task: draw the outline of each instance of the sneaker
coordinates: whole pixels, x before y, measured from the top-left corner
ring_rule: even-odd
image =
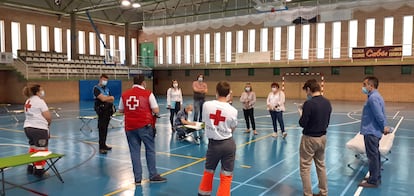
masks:
[[[283,132],[282,135],[283,133],[283,139],[285,139],[287,135],[287,132]]]
[[[34,169],[33,165],[27,165],[27,173],[29,174],[33,174],[34,170]]]
[[[245,129],[247,130],[243,133],[250,133],[250,130],[249,129]]]
[[[112,150],[112,147],[108,146],[106,146],[102,149],[109,151]]]
[[[142,185],[141,184],[141,180],[137,181],[135,181],[135,185],[138,186]]]
[[[371,184],[365,181],[363,182],[362,182],[357,186],[359,186],[367,188],[375,188],[379,186],[375,184]]]
[[[272,135],[272,137],[276,138],[278,136],[277,132],[273,132]]]
[[[33,172],[33,176],[34,175],[38,177],[42,177],[44,173],[44,169],[43,168],[41,169],[34,168]]]
[[[255,129],[253,132],[254,135],[258,135],[258,133]]]
[[[150,179],[150,182],[153,183],[163,183],[167,181],[167,179],[162,177],[158,174],[159,175],[156,175]]]

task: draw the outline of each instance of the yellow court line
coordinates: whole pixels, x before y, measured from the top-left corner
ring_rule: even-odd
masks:
[[[16,132],[21,133],[25,131],[13,129],[4,128],[0,128],[0,130],[8,131],[12,132]]]

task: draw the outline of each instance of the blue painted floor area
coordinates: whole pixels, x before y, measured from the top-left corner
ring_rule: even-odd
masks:
[[[200,146],[188,141],[178,141],[172,133],[169,123],[169,113],[165,105],[166,99],[160,96],[159,101],[162,116],[157,123],[158,134],[156,138],[157,162],[158,171],[168,179],[168,183],[156,184],[145,183],[141,186],[135,186],[128,146],[123,128],[119,121],[112,121],[107,142],[114,149],[106,155],[99,155],[97,147],[98,136],[96,128],[96,119],[89,122],[94,131],[84,130],[80,131],[83,122],[76,117],[87,115],[94,115],[91,102],[55,104],[48,104],[54,107],[61,107],[60,118],[54,118],[51,127],[51,137],[49,147],[50,151],[66,154],[56,165],[65,182],[61,183],[52,171],[48,171],[48,177],[39,178],[27,174],[25,166],[10,168],[4,172],[7,195],[152,195],[173,195],[188,196],[196,195],[204,166],[204,157],[208,142],[203,136]],[[328,132],[328,142],[326,152],[326,164],[328,176],[329,195],[342,196],[342,195],[385,196],[411,195],[414,191],[414,182],[411,178],[414,174],[414,105],[406,103],[387,103],[387,113],[390,126],[395,126],[401,121],[397,130],[392,151],[388,156],[389,160],[384,162],[382,174],[382,185],[373,189],[358,189],[358,184],[368,172],[367,165],[355,158],[354,153],[345,147],[345,143],[359,131],[362,102],[344,102],[334,101],[331,122]],[[239,109],[239,125],[233,136],[237,144],[237,152],[232,189],[232,195],[284,195],[302,195],[302,187],[299,171],[299,156],[298,152],[301,134],[301,129],[298,125],[299,116],[294,103],[304,100],[288,100],[286,104],[287,110],[283,115],[288,135],[286,139],[271,137],[272,127],[269,114],[265,109],[265,99],[259,99],[256,105],[255,113],[258,135],[243,133],[246,127],[241,109],[241,104],[235,101],[234,106]],[[23,128],[24,115],[20,114],[16,117],[21,121],[17,122],[2,109],[0,116],[0,157],[9,156],[27,152],[28,147]],[[318,192],[316,172],[313,167],[312,173],[313,191]],[[219,167],[214,182],[214,191],[216,191],[219,181]],[[185,103],[192,103],[191,97],[185,97]],[[21,109],[22,106],[11,106],[11,109]],[[143,152],[142,162],[145,167],[146,163]],[[144,176],[149,175],[144,167]],[[346,166],[351,162],[351,167]]]

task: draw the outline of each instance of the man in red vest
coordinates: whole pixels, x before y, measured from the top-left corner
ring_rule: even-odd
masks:
[[[143,142],[145,146],[147,166],[149,171],[149,181],[152,183],[166,182],[167,179],[160,176],[157,172],[156,166],[155,149],[154,139],[155,137],[155,116],[157,116],[159,112],[159,108],[155,97],[151,91],[145,89],[146,84],[144,75],[139,75],[134,77],[134,84],[131,89],[128,90],[123,93],[119,105],[119,112],[124,113],[125,123],[125,129],[128,142],[135,180],[135,185],[141,185],[142,176],[141,153],[141,142]]]

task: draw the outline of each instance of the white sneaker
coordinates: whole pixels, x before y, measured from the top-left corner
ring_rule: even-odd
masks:
[[[287,132],[283,132],[283,139],[285,139],[287,135]]]
[[[276,137],[275,138],[279,135],[275,132],[273,132],[272,135],[272,137]]]

